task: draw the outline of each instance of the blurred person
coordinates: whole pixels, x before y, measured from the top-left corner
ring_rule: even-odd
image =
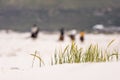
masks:
[[[72,41],[75,41],[75,38],[77,31],[74,29],[70,31],[69,36]]]
[[[31,38],[35,39],[36,38],[38,37],[39,29],[35,23],[31,29]]]
[[[60,30],[60,34],[59,41],[63,41],[64,39],[64,28],[61,28]]]
[[[81,32],[80,33],[80,41],[83,42],[84,42],[84,38],[85,32],[83,31]]]

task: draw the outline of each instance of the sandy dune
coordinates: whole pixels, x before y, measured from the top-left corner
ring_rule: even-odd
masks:
[[[65,37],[65,41],[64,42],[60,42],[58,41],[59,35],[58,33],[53,34],[49,34],[41,32],[38,37],[38,39],[34,40],[30,38],[29,39],[30,33],[25,33],[11,32],[8,34],[4,31],[0,31],[0,80],[41,80],[39,79],[46,80],[90,80],[120,80],[119,73],[120,75],[120,62],[103,63],[99,63],[73,64],[67,64],[54,66],[50,66],[50,61],[51,57],[54,53],[56,49],[62,49],[66,46],[71,44],[71,42],[66,33]],[[105,49],[106,48],[108,43],[112,40],[115,40],[113,44],[110,46],[110,50],[114,50],[115,49],[119,51],[120,53],[120,34],[107,35],[101,34],[86,34],[84,43],[81,43],[79,40],[79,35],[76,35],[76,43],[79,47],[83,47],[84,49],[90,45],[91,43],[94,44],[98,44],[101,48]],[[41,68],[39,68],[39,64],[37,60],[35,61],[34,68],[31,67],[33,58],[30,54],[35,52],[37,50],[41,57],[44,61],[46,65]]]

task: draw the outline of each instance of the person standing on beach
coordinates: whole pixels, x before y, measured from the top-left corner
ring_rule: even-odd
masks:
[[[31,29],[31,38],[36,39],[38,37],[39,29],[35,23]]]
[[[85,32],[80,32],[80,41],[83,42],[84,42],[84,38]]]
[[[60,34],[59,41],[63,41],[64,39],[64,28],[61,28],[60,30]]]
[[[69,36],[71,40],[71,41],[75,41],[75,38],[77,31],[74,29],[70,31]]]

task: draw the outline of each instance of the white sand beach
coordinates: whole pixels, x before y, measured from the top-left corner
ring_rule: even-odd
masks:
[[[51,57],[55,52],[55,50],[62,49],[71,44],[71,41],[66,33],[65,37],[65,41],[62,42],[58,41],[59,35],[59,33],[55,32],[57,33],[47,34],[49,33],[40,32],[38,38],[35,40],[34,40],[29,37],[30,35],[30,33],[29,32],[23,33],[14,32],[14,31],[7,33],[3,30],[4,31],[0,31],[0,80],[45,80],[120,80],[120,75],[119,77],[120,71],[120,61],[116,62],[115,61],[106,63],[89,63],[69,64],[57,65],[51,66],[50,63]],[[79,38],[79,34],[77,34],[76,37],[75,43],[80,47],[84,48],[85,49],[91,44],[97,44],[103,49],[105,49],[106,48],[108,43],[112,40],[116,40],[111,44],[110,49],[111,51],[115,49],[116,50],[119,52],[120,52],[120,34],[85,34],[85,42],[83,43],[80,42]],[[38,60],[35,60],[34,66],[32,69],[32,64],[33,56],[29,55],[35,52],[36,50],[40,55],[41,57],[44,61],[45,65],[42,65],[42,67],[39,67],[39,63]]]

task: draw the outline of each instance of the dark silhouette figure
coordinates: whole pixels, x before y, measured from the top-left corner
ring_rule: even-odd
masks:
[[[31,38],[36,39],[38,35],[39,31],[39,29],[35,23],[31,29]]]
[[[64,28],[61,28],[60,30],[60,34],[59,41],[63,41],[64,39]]]
[[[73,34],[69,35],[70,38],[73,42],[75,39],[75,35],[71,35]]]
[[[77,32],[75,32],[77,31],[73,29],[72,31],[71,29],[69,36],[71,40],[71,41],[75,41],[75,37]]]
[[[80,32],[80,41],[83,42],[84,42],[84,37],[85,33],[84,32]]]

